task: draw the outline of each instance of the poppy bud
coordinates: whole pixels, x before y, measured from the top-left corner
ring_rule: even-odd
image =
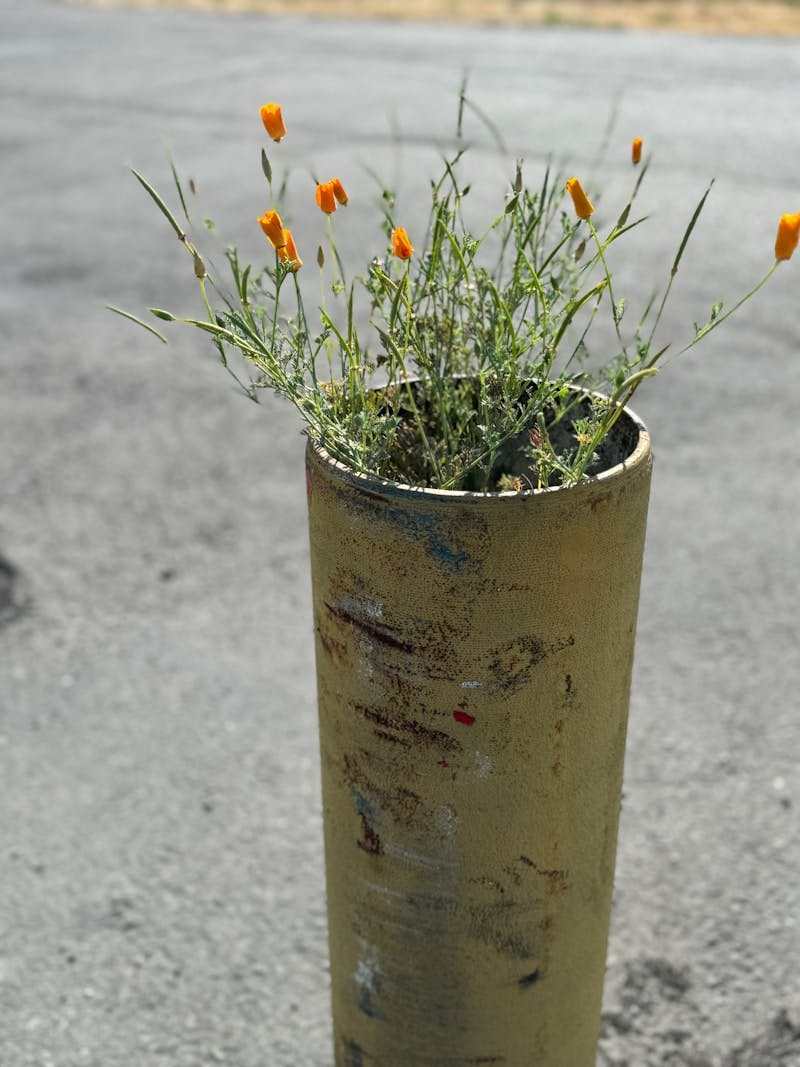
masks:
[[[292,234],[290,230],[284,228],[283,234],[284,245],[277,249],[278,256],[287,267],[294,272],[300,269],[303,261],[298,254]]]
[[[566,184],[566,189],[571,196],[576,214],[579,219],[588,219],[594,213],[594,208],[583,189],[578,178],[574,177],[568,180]]]
[[[331,183],[336,200],[343,206],[347,205],[349,199],[345,191],[339,178],[334,178]]]
[[[632,163],[637,166],[641,160],[643,142],[641,138],[638,137],[633,139],[632,144]]]
[[[800,213],[796,214],[785,214],[780,217],[775,245],[775,254],[776,260],[787,260],[791,258],[798,245],[798,240],[800,236]]]
[[[277,211],[268,211],[265,215],[259,218],[258,221],[264,233],[275,249],[282,248],[285,244],[284,232],[282,222],[280,216]]]
[[[274,141],[279,142],[286,134],[286,130],[282,115],[280,105],[273,103],[266,103],[260,109],[261,119],[268,134]]]
[[[321,210],[328,215],[332,214],[336,209],[336,201],[333,181],[317,184],[316,195],[316,201]]]
[[[410,258],[414,250],[411,244],[406,231],[404,228],[395,228],[392,234],[392,249],[393,255],[401,259],[406,260]]]

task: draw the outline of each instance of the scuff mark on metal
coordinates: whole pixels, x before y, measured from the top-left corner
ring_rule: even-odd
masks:
[[[386,732],[398,731],[401,735],[406,734],[424,744],[438,747],[446,751],[460,751],[462,746],[459,741],[443,731],[436,729],[418,721],[401,715],[392,716],[384,709],[374,708],[361,704],[355,704],[354,709],[368,720],[376,724]]]
[[[480,1057],[472,1058],[462,1061],[465,1066],[474,1065],[474,1067],[490,1067],[490,1065],[504,1064],[508,1061],[505,1056],[482,1056]]]
[[[373,731],[374,736],[409,748],[413,746],[413,742],[410,739],[396,735],[386,730],[376,728]]]
[[[515,691],[527,684],[535,667],[548,656],[573,646],[575,642],[574,636],[570,636],[562,641],[547,647],[535,635],[521,635],[504,645],[494,649],[487,655],[487,673],[492,680],[489,684],[489,689],[496,690]]]
[[[369,798],[374,798],[375,806],[382,812],[388,813],[401,824],[409,826],[413,824],[419,807],[422,802],[419,794],[404,786],[387,787],[374,779],[364,771],[354,755],[344,754],[342,758],[343,776],[353,795],[360,795],[372,814],[372,821],[378,822]]]
[[[474,754],[475,764],[475,770],[476,776],[480,779],[487,779],[492,769],[491,758],[487,755],[476,751]]]
[[[380,1019],[385,1018],[380,1012],[376,1005],[376,997],[379,993],[380,979],[380,972],[377,953],[373,946],[369,946],[362,957],[358,960],[356,969],[353,978],[359,990],[358,1006],[360,1011],[369,1018]]]
[[[471,937],[494,947],[498,952],[513,959],[532,961],[538,957],[530,940],[529,925],[523,916],[519,915],[519,903],[511,897],[505,895],[491,903],[476,904],[469,907],[469,924]]]
[[[342,1039],[342,1045],[344,1054],[343,1067],[365,1067],[364,1053],[362,1048],[356,1041],[348,1039]]]
[[[400,846],[386,844],[385,853],[405,862],[409,862],[431,871],[449,870],[458,867],[455,861],[446,859],[441,853],[434,856],[425,855],[415,851]],[[417,894],[412,894],[408,899],[408,903],[414,906],[418,906],[420,899],[428,900]],[[449,910],[455,910],[455,902],[451,898]]]
[[[410,643],[400,637],[394,629],[384,624],[377,622],[373,617],[365,618],[351,607],[341,604],[334,604],[324,601],[325,607],[332,615],[350,625],[366,635],[369,639],[393,649],[412,654],[414,650]]]
[[[361,814],[362,828],[362,835],[357,841],[358,847],[367,853],[378,856],[383,855],[383,848],[380,835],[371,824],[365,815]]]

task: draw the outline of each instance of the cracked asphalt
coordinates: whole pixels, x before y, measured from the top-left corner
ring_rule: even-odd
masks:
[[[800,209],[796,104],[800,43],[546,28],[463,27],[81,8],[44,0],[0,0],[0,187],[3,193],[0,284],[0,1062],[3,1067],[332,1067],[302,437],[296,416],[275,400],[258,407],[237,396],[201,337],[173,331],[169,349],[102,306],[198,312],[191,265],[125,168],[132,164],[167,191],[169,149],[197,185],[200,208],[251,258],[264,251],[254,219],[265,209],[258,105],[280,99],[290,132],[281,148],[296,189],[316,175],[340,174],[351,195],[340,247],[354,270],[370,257],[377,213],[371,168],[394,182],[413,231],[420,197],[453,133],[459,79],[468,68],[472,97],[506,135],[509,157],[501,159],[484,126],[469,120],[475,201],[501,196],[518,155],[534,173],[549,156],[603,179],[609,216],[631,186],[625,145],[641,134],[655,157],[639,203],[649,216],[617,270],[633,306],[667,270],[688,217],[711,176],[718,179],[677,277],[665,331],[684,340],[717,298],[730,303],[769,267],[778,215]],[[798,624],[799,260],[783,265],[769,287],[730,324],[642,389],[637,409],[652,431],[656,460],[643,583],[600,1067],[797,1067],[800,1061],[800,634]],[[593,163],[613,113],[604,163]],[[292,192],[292,212],[303,223],[301,192]]]

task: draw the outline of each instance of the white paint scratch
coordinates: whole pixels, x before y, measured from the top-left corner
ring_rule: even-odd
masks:
[[[435,818],[437,829],[448,836],[452,836],[456,831],[458,824],[458,817],[453,809],[446,805],[444,805],[437,810]]]
[[[490,757],[477,751],[474,753],[475,767],[475,772],[478,778],[482,779],[486,779],[492,771],[492,765]]]

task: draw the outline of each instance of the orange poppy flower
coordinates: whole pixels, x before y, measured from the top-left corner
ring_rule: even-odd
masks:
[[[637,137],[632,140],[632,161],[634,165],[639,164],[641,160],[643,143],[642,138]]]
[[[583,189],[578,178],[574,177],[568,180],[566,184],[566,190],[571,196],[576,214],[579,219],[588,219],[594,213],[594,208]]]
[[[414,251],[406,231],[404,228],[395,228],[392,234],[392,251],[395,256],[401,259],[406,260],[410,258]]]
[[[775,256],[777,260],[787,260],[791,258],[798,245],[798,241],[800,237],[800,213],[795,214],[785,214],[780,217],[775,245]]]
[[[286,128],[282,116],[280,105],[273,103],[268,103],[261,106],[260,111],[261,119],[268,134],[274,141],[279,142],[286,134]]]
[[[336,209],[336,198],[333,180],[325,183],[318,183],[316,191],[316,201],[321,210],[328,215],[332,214]]]
[[[284,228],[283,232],[284,245],[277,249],[278,257],[285,263],[288,268],[294,272],[300,269],[303,261],[298,255],[293,236],[290,230]]]
[[[276,250],[284,247],[285,243],[284,230],[280,216],[277,211],[269,211],[257,220],[265,235]]]
[[[345,191],[339,178],[338,177],[333,179],[331,183],[336,200],[343,206],[347,205],[349,199]]]

